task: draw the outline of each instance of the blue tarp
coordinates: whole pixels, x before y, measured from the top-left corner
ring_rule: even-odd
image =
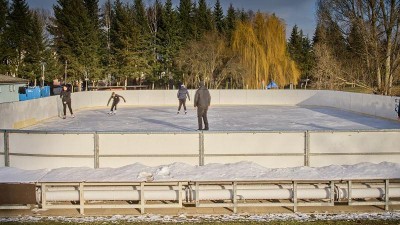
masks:
[[[273,81],[269,83],[266,88],[268,89],[279,88],[277,84]]]

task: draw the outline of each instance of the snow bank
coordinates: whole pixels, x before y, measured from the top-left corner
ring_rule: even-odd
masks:
[[[252,180],[336,180],[359,179],[393,179],[400,178],[400,164],[385,162],[377,164],[369,163],[362,163],[354,165],[333,165],[325,167],[303,167],[281,168],[266,168],[251,162],[244,161],[239,163],[227,164],[208,164],[204,166],[193,166],[182,163],[176,163],[154,167],[147,166],[137,163],[118,168],[103,168],[95,169],[83,167],[71,168],[61,168],[50,170],[23,170],[15,168],[4,167],[0,168],[0,183],[21,183],[44,182],[126,182],[149,181],[195,181]]]

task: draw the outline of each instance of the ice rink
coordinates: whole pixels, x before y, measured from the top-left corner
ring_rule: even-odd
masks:
[[[363,130],[386,129],[400,129],[400,122],[351,112],[333,108],[321,107],[274,106],[211,106],[208,112],[208,117],[211,131],[282,131],[291,130],[295,131],[314,130]],[[71,118],[68,111],[66,120],[57,117],[43,121],[39,124],[25,128],[25,130],[70,131],[102,131],[145,132],[181,132],[196,131],[197,127],[197,120],[196,109],[189,103],[188,112],[186,116],[183,110],[177,115],[177,107],[122,107],[118,108],[117,115],[108,116],[109,108],[99,108],[83,110],[75,112],[75,118]]]

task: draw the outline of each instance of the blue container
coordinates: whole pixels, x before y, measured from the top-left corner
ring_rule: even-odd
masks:
[[[40,91],[41,91],[41,97],[46,97],[50,96],[50,86],[46,86],[42,87]]]
[[[26,101],[27,99],[27,95],[25,94],[19,94],[19,101]]]
[[[35,87],[34,90],[34,98],[36,99],[41,97],[41,94],[40,87]]]
[[[32,88],[27,88],[26,91],[26,98],[27,96],[26,100],[30,100],[35,98],[34,89]]]

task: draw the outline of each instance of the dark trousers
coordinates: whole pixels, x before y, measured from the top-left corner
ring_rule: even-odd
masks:
[[[207,116],[208,107],[197,107],[198,124],[199,131],[200,130],[204,127],[202,125],[204,121],[205,129],[206,130],[210,129],[209,128]]]
[[[179,104],[178,111],[182,110],[181,109],[182,104],[183,105],[185,112],[186,110],[186,99],[179,99]]]
[[[64,103],[63,101],[63,112],[65,117],[66,115],[66,110],[67,106],[68,106],[71,116],[73,113],[71,106],[71,101],[67,101],[67,102]]]
[[[112,111],[117,110],[117,104],[120,102],[116,101],[113,101],[112,105],[110,110]]]

